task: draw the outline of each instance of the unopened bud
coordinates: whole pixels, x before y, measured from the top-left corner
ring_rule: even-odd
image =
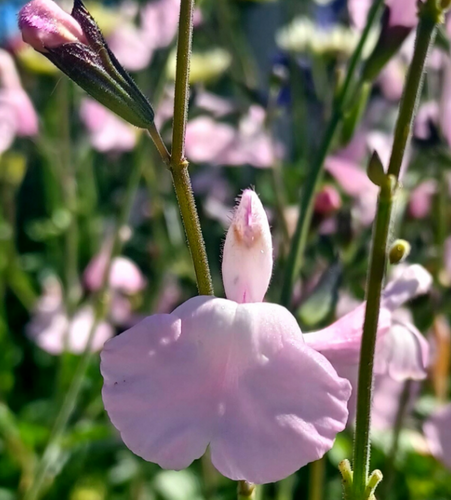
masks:
[[[222,271],[225,292],[228,299],[241,303],[261,302],[269,285],[273,267],[272,240],[268,221],[265,211],[259,198],[253,190],[245,190],[242,195],[233,217],[231,224],[226,237],[223,254]]]
[[[84,6],[81,0],[74,0],[73,10],[70,16],[51,0],[33,0],[22,8],[19,14],[19,24],[24,41],[45,56],[71,79],[101,103],[135,126],[148,129],[153,122],[154,112],[149,102],[117,60],[108,47],[96,23]]]
[[[323,215],[329,215],[334,212],[340,209],[342,203],[340,194],[335,187],[327,185],[322,188],[317,194],[315,200],[314,209],[316,213]]]
[[[401,239],[397,239],[392,245],[389,252],[389,260],[391,264],[398,264],[402,262],[407,258],[410,253],[411,247],[408,241]]]

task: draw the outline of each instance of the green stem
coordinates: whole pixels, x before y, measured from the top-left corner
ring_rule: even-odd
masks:
[[[383,484],[386,498],[389,498],[395,474],[395,463],[399,445],[399,441],[404,419],[406,415],[407,406],[409,402],[411,385],[412,380],[407,380],[404,384],[401,395],[393,429],[392,444],[387,458],[386,471],[384,474],[384,482]]]
[[[309,479],[308,500],[322,500],[324,495],[325,468],[325,457],[322,458],[313,462],[309,464]]]
[[[58,98],[61,114],[60,124],[61,128],[60,159],[60,164],[59,173],[61,186],[65,203],[69,211],[70,222],[65,232],[65,260],[64,265],[66,273],[66,304],[69,317],[73,315],[75,309],[81,294],[81,289],[78,276],[78,234],[77,211],[77,195],[75,171],[73,162],[71,146],[70,121],[70,87],[71,83],[69,79],[63,78],[58,86]]]
[[[238,481],[237,492],[237,499],[240,500],[255,500],[256,494],[256,486],[253,484],[243,480],[242,481]]]
[[[203,236],[192,190],[188,169],[188,163],[184,156],[185,134],[187,118],[189,87],[189,76],[192,33],[192,21],[194,5],[194,0],[182,0],[181,5],[178,38],[174,109],[171,158],[170,168],[181,215],[191,254],[195,271],[198,289],[201,295],[214,295],[212,281]]]
[[[308,234],[312,218],[315,195],[322,177],[324,161],[329,153],[336,132],[345,112],[358,64],[361,59],[362,52],[372,27],[383,5],[383,0],[375,0],[368,15],[367,23],[357,46],[350,61],[345,80],[334,105],[333,113],[307,177],[300,201],[299,216],[295,232],[286,264],[281,297],[281,304],[286,307],[290,306],[294,281],[301,268],[306,246]]]
[[[141,166],[140,162],[135,161],[128,182],[124,199],[113,238],[113,242],[102,281],[102,286],[95,298],[94,311],[94,320],[90,330],[88,340],[71,383],[56,419],[49,441],[37,466],[32,485],[25,495],[23,500],[34,500],[38,499],[50,469],[59,457],[60,441],[65,431],[68,422],[74,410],[92,354],[91,349],[97,327],[105,317],[108,310],[107,298],[109,285],[109,275],[113,258],[119,254],[122,247],[121,230],[127,223],[136,191],[138,187],[141,174]]]
[[[415,50],[406,80],[404,93],[400,106],[386,182],[381,186],[376,217],[370,267],[367,286],[367,299],[360,357],[356,423],[353,458],[354,470],[353,491],[355,500],[366,500],[364,494],[369,474],[371,405],[374,356],[382,287],[386,267],[389,230],[394,197],[399,178],[403,155],[411,132],[411,127],[421,92],[424,67],[429,48],[433,42],[437,24],[440,19],[440,13],[435,5],[435,0],[428,0],[420,9],[420,19],[417,31]]]

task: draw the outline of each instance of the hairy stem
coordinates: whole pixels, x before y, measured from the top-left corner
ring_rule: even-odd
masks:
[[[204,295],[213,295],[213,286],[203,236],[192,190],[188,169],[188,163],[184,156],[185,136],[188,106],[189,88],[189,78],[194,0],[183,0],[181,4],[178,37],[173,126],[172,135],[172,148],[170,166],[180,211],[194,266],[199,294]]]
[[[437,24],[440,20],[441,16],[434,0],[429,0],[420,7],[420,20],[418,25],[414,55],[408,73],[395,129],[394,140],[386,181],[381,187],[378,203],[367,288],[367,299],[360,357],[355,436],[353,457],[354,473],[353,488],[354,500],[366,500],[364,495],[369,473],[370,443],[370,425],[374,355],[382,288],[386,268],[389,231],[392,209],[403,157],[410,134],[421,91],[425,64],[429,49],[434,40]]]

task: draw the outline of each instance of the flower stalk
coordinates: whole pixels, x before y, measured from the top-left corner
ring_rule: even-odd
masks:
[[[204,295],[213,295],[213,286],[203,237],[188,171],[188,161],[184,158],[185,138],[188,106],[190,61],[193,23],[194,0],[185,0],[181,2],[179,28],[178,35],[174,109],[171,158],[169,167],[172,175],[174,187],[194,266],[199,294]]]
[[[434,0],[428,0],[419,8],[419,18],[414,55],[408,73],[395,130],[393,147],[385,181],[381,183],[374,229],[373,242],[367,288],[367,299],[360,357],[356,424],[353,457],[353,500],[366,500],[369,472],[370,442],[370,428],[373,370],[375,346],[383,282],[385,274],[388,255],[389,232],[394,201],[398,185],[401,166],[405,150],[411,134],[411,128],[421,93],[425,64],[430,47],[434,40],[437,25],[441,19],[441,11]]]

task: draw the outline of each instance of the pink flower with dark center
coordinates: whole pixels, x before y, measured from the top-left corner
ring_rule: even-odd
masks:
[[[242,196],[226,238],[223,269],[227,300],[213,297],[194,297],[178,307],[172,314],[154,315],[107,343],[102,353],[101,370],[105,380],[103,395],[105,406],[113,423],[120,431],[125,444],[137,454],[165,468],[182,469],[201,456],[209,445],[213,464],[222,474],[232,479],[263,483],[280,480],[309,462],[318,459],[332,446],[336,434],[344,428],[347,418],[346,404],[350,393],[349,383],[338,376],[326,358],[307,345],[294,317],[282,306],[261,302],[269,282],[272,269],[271,239],[266,215],[256,194],[246,189]],[[246,258],[244,269],[240,258]]]

